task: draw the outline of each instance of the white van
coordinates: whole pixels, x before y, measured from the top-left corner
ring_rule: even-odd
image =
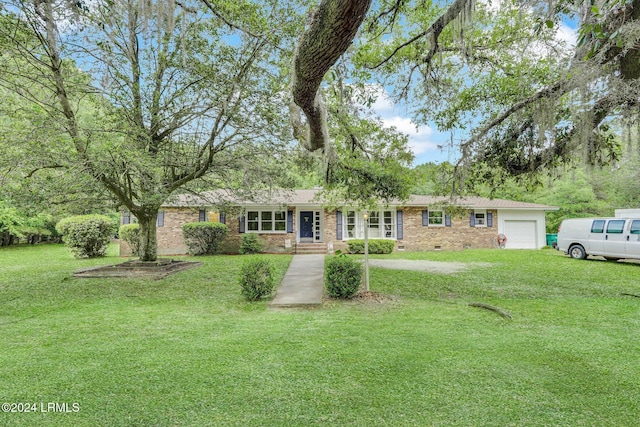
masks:
[[[569,254],[573,259],[584,259],[589,255],[602,256],[608,260],[629,259],[640,259],[640,219],[628,218],[583,218],[579,219],[567,219],[562,222],[558,233],[557,244],[557,249]]]

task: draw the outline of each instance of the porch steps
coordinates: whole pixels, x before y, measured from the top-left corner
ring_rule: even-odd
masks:
[[[298,243],[294,249],[296,254],[327,254],[327,247],[326,243]]]

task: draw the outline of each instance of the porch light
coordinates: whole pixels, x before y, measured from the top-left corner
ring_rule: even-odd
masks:
[[[363,212],[364,226],[364,265],[365,269],[364,274],[365,288],[365,292],[369,292],[369,277],[368,246],[368,230],[369,226],[368,222],[369,216],[368,212]]]

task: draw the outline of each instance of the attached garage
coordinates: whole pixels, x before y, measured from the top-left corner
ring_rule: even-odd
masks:
[[[536,211],[532,210],[498,209],[499,225],[499,233],[504,234],[507,238],[506,249],[539,249],[546,245],[545,214],[543,210]]]
[[[537,249],[537,240],[536,221],[530,220],[505,220],[504,225],[504,234],[507,236],[506,249]]]

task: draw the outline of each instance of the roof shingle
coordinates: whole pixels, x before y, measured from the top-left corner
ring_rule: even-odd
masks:
[[[322,201],[319,197],[320,189],[305,190],[280,190],[269,192],[246,194],[244,195],[225,190],[217,190],[204,192],[198,195],[190,194],[183,194],[175,196],[163,204],[164,207],[195,207],[214,206],[227,204],[247,206],[282,205],[294,206],[299,205],[321,205]],[[417,195],[412,195],[409,200],[404,203],[397,201],[390,204],[394,206],[423,207],[438,205],[450,205],[472,209],[503,209],[526,210],[558,210],[558,207],[541,204],[471,196],[454,197]]]

